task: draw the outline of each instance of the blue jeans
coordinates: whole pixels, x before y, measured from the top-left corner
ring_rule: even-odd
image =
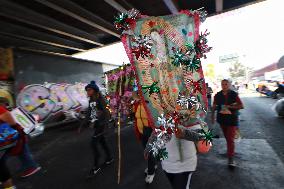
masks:
[[[20,170],[23,171],[24,171],[31,168],[37,168],[39,166],[34,160],[30,150],[28,144],[24,144],[23,146],[23,150],[20,154],[15,157],[18,158],[21,164],[21,166]],[[2,157],[6,160],[8,157],[9,159],[9,154],[7,153]]]
[[[25,171],[26,170],[32,168],[37,168],[38,166],[38,165],[34,160],[33,156],[32,155],[29,147],[28,144],[24,144],[22,153],[17,156],[19,159],[22,165],[21,170]]]

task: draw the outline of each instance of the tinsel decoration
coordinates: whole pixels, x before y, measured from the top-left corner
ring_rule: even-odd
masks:
[[[197,71],[200,69],[201,65],[201,58],[205,58],[206,60],[206,53],[210,52],[212,49],[212,47],[209,47],[207,43],[208,42],[207,37],[210,33],[206,30],[205,32],[200,34],[198,39],[193,45],[189,43],[186,43],[185,46],[186,47],[184,51],[180,50],[181,49],[172,48],[174,54],[171,58],[172,60],[172,64],[177,67],[183,65],[186,70],[190,70],[192,72]]]
[[[174,114],[168,114],[166,115],[162,114],[158,117],[158,121],[157,122],[160,127],[155,129],[150,138],[147,145],[146,146],[145,153],[149,154],[150,153],[158,160],[163,160],[169,157],[165,147],[167,142],[171,140],[172,135],[176,133],[176,129],[178,124],[179,124],[180,115],[176,112],[172,113]],[[206,123],[199,118],[198,118],[202,127],[199,132],[202,138],[203,142],[206,142],[206,145],[211,144],[213,139],[213,135],[212,130],[208,130],[208,131],[204,129],[206,127]],[[191,97],[189,98],[195,106],[199,104],[198,99],[195,97]]]
[[[201,60],[199,59],[195,56],[194,57],[191,61],[187,61],[186,68],[186,70],[190,70],[191,72],[198,71],[200,69],[201,65]]]
[[[183,110],[189,110],[193,108],[194,106],[195,108],[195,110],[198,111],[201,109],[205,112],[206,112],[205,108],[202,105],[197,98],[198,97],[192,96],[186,97],[186,96],[179,94],[177,100],[177,104],[181,107],[182,107]]]
[[[185,46],[187,50],[185,51],[187,51],[186,54],[189,55],[196,53],[195,52],[195,50],[194,45],[190,44],[191,43],[186,43]]]
[[[150,36],[148,35],[143,35],[145,36],[140,35],[139,36],[135,36],[132,38],[133,46],[131,49],[133,54],[135,55],[136,59],[138,59],[140,57],[145,58],[150,56],[151,49],[153,44]]]
[[[177,104],[183,109],[191,109],[193,105],[190,100],[190,99],[183,95],[182,95],[179,93],[177,100]]]
[[[199,17],[200,21],[203,22],[206,20],[208,14],[204,9],[204,7],[200,8],[191,12],[196,13],[200,16]]]
[[[208,42],[207,37],[210,34],[206,29],[205,32],[200,34],[198,39],[195,43],[195,47],[196,57],[198,59],[205,58],[205,59],[207,58],[205,54],[211,51],[212,49],[212,47],[209,47],[207,43]]]
[[[168,158],[168,151],[167,153],[166,148],[161,148],[163,149],[159,150],[157,156],[156,154],[156,158],[159,162],[160,161],[164,160]]]
[[[205,131],[203,128],[201,131],[202,136],[203,134],[204,142],[206,142],[206,145],[211,144],[213,140],[213,135],[214,137],[212,130],[212,129],[207,130],[209,131]]]
[[[170,141],[172,135],[168,133],[167,132],[165,129],[156,128],[152,134],[148,141],[148,143],[146,146],[145,153],[147,154],[146,156],[150,153],[157,159],[163,160],[167,158],[167,152],[165,148],[166,144],[166,143]]]
[[[154,93],[160,93],[160,88],[157,86],[158,82],[156,80],[152,85],[148,86],[149,85],[144,85],[143,84],[142,89],[146,90],[144,93],[144,94],[148,92],[149,92],[149,96],[150,96]]]
[[[192,90],[191,92],[195,94],[195,93],[200,92],[202,94],[204,93],[203,86],[204,79],[202,78],[197,81],[193,81],[192,79],[187,79],[186,81],[188,84],[189,82],[191,86],[193,86]]]
[[[160,114],[162,115],[158,117],[158,119],[157,123],[160,127],[158,128],[162,131],[164,131],[168,134],[172,134],[175,133],[176,129],[176,124],[174,120],[170,115],[164,116],[164,114]],[[160,132],[160,134],[164,134],[164,132]]]
[[[198,14],[200,21],[203,22],[206,20],[208,14],[207,13],[204,9],[204,7],[200,8],[196,10],[182,10],[179,12],[185,14],[189,16],[195,16],[193,15]]]
[[[124,31],[125,30],[126,30],[130,29],[131,25],[133,25],[135,23],[135,19],[139,17],[140,13],[139,11],[135,9],[132,9],[124,13],[119,14],[117,17],[115,17],[114,25],[116,29]]]
[[[181,117],[179,113],[175,111],[171,114],[173,115],[171,115],[175,125],[181,124],[180,123],[180,121]],[[176,129],[175,130],[176,132]]]
[[[178,121],[178,119],[173,117],[169,114],[167,115],[161,114],[158,118],[157,125],[158,123],[159,127],[155,129],[148,141],[148,145],[146,147],[145,152],[148,153],[152,153],[152,154],[156,159],[161,160],[168,158],[168,153],[165,148],[166,143],[169,142],[173,134],[175,134],[176,130],[176,126]],[[176,120],[177,122],[174,121]]]
[[[172,62],[173,65],[177,67],[183,65],[184,65],[185,61],[185,55],[182,51],[178,49],[179,50],[175,50],[174,55],[175,56],[171,57],[173,61]]]

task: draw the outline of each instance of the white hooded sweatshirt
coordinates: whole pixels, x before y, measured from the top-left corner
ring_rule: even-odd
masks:
[[[173,135],[171,139],[166,145],[166,149],[168,153],[168,158],[162,161],[162,166],[163,170],[169,173],[177,173],[188,172],[192,172],[196,170],[197,162],[197,152],[196,147],[194,142],[183,139],[179,139],[174,136],[176,135]],[[189,128],[192,129],[201,129],[200,125],[196,125],[192,127]]]

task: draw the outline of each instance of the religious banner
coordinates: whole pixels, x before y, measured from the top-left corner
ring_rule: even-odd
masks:
[[[108,94],[107,97],[109,101],[109,104],[111,112],[113,118],[116,118],[119,110],[121,113],[123,118],[125,118],[131,114],[132,113],[132,109],[131,100],[134,82],[135,78],[134,73],[131,66],[130,65],[126,65],[119,68],[110,71],[105,73],[107,82],[106,86]]]
[[[194,130],[199,133],[203,141],[197,145],[198,151],[205,153],[210,149],[212,138],[212,133],[206,126],[204,119],[206,115],[207,106],[206,90],[204,77],[201,64],[201,59],[207,57],[204,55],[212,49],[207,44],[207,38],[208,32],[199,33],[199,24],[206,18],[206,12],[202,10],[186,10],[174,15],[152,17],[154,16],[142,16],[138,10],[133,9],[119,14],[115,19],[114,24],[117,29],[122,31],[121,39],[134,71],[140,98],[146,111],[148,124],[153,128],[153,132],[149,138],[146,146],[144,152],[145,157],[149,157],[150,152],[157,160],[165,160],[168,158],[172,161],[176,161],[174,153],[178,152],[180,161],[183,161],[183,157],[182,143],[180,139],[176,138],[181,130]],[[120,139],[120,127],[118,127],[118,145],[119,157],[121,156]],[[120,179],[121,158],[119,158],[118,169],[118,184]],[[171,152],[168,152],[167,144],[172,145]]]
[[[206,58],[205,53],[209,52],[211,49],[207,44],[206,36],[208,35],[207,30],[203,33],[199,33],[199,24],[205,16],[203,11],[181,11],[179,14],[166,16],[152,17],[141,16],[138,11],[134,9],[117,17],[115,22],[115,26],[123,31],[122,36],[122,41],[131,63],[135,71],[140,95],[145,107],[147,107],[147,111],[150,123],[153,127],[158,128],[161,126],[160,120],[174,121],[173,125],[180,124],[186,127],[197,124],[204,118],[207,107],[206,88],[200,58]]]

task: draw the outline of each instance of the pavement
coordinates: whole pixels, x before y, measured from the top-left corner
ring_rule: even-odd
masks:
[[[90,146],[90,140],[92,133],[92,129],[88,129],[79,135],[76,131],[78,124],[71,124],[47,130],[43,135],[31,140],[30,145],[35,158],[42,166],[42,170],[37,174],[25,179],[19,179],[17,168],[19,164],[16,158],[9,159],[9,164],[14,175],[14,180],[18,188],[23,189],[90,189],[112,189],[128,188],[135,189],[152,189],[156,188],[169,189],[171,188],[160,166],[154,181],[151,185],[144,184],[144,170],[146,166],[143,156],[143,152],[142,145],[136,140],[132,126],[122,127],[121,132],[122,161],[121,168],[121,180],[119,184],[117,182],[118,157],[117,152],[117,134],[113,128],[108,129],[107,138],[112,147],[116,160],[113,164],[103,170],[103,172],[92,179],[86,181],[86,176],[92,165],[92,152]],[[214,133],[220,133],[221,139],[214,139],[212,150],[207,154],[203,154],[199,155],[198,167],[191,180],[191,189],[263,189],[279,189],[284,188],[284,119],[277,117],[271,108],[276,101],[272,99],[264,97],[260,97],[257,93],[241,95],[246,109],[241,111],[240,122],[240,128],[242,139],[236,145],[236,159],[238,166],[234,170],[228,169],[225,153],[225,142],[218,126],[214,126]]]

